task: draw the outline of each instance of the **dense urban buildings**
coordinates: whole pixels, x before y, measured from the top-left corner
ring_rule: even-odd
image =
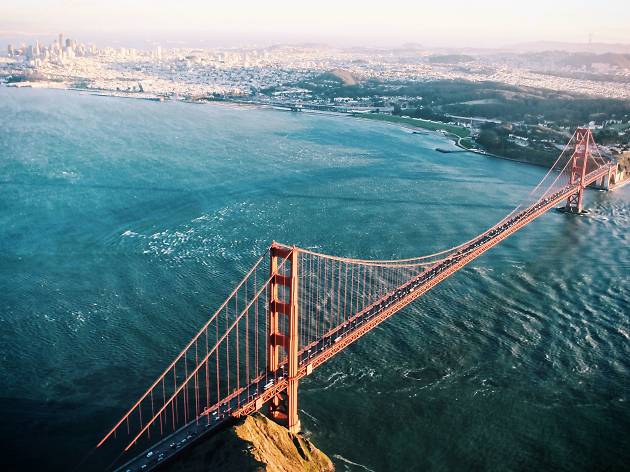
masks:
[[[141,82],[144,91],[159,94],[175,94],[192,97],[214,94],[225,94],[247,96],[270,87],[288,87],[319,74],[336,69],[344,70],[357,80],[377,79],[382,81],[460,79],[475,81],[491,81],[518,86],[529,86],[558,91],[580,91],[593,96],[630,99],[630,62],[623,54],[621,62],[602,55],[601,62],[573,55],[566,61],[567,54],[550,53],[546,56],[495,51],[481,51],[475,55],[446,54],[411,45],[395,49],[340,49],[322,45],[208,49],[155,48],[149,51],[130,48],[98,48],[92,44],[86,45],[61,34],[49,44],[9,45],[6,57],[0,59],[0,77],[20,76],[52,81],[69,86],[83,85],[87,88],[109,90],[127,90]]]
[[[280,45],[264,47],[220,48],[209,49],[153,47],[149,49],[98,47],[78,41],[61,33],[47,43],[36,41],[32,44],[9,45],[5,55],[0,57],[0,80],[14,86],[73,88],[100,94],[160,100],[177,99],[194,101],[227,100],[287,107],[295,110],[310,109],[360,114],[368,118],[404,120],[410,125],[420,125],[454,134],[460,146],[545,165],[569,137],[567,131],[586,123],[598,131],[598,142],[611,146],[612,151],[622,152],[630,146],[630,55],[621,53],[597,54],[593,53],[549,51],[537,52],[497,50],[453,51],[429,49],[413,44],[392,48],[337,48],[324,45]],[[585,99],[590,101],[588,107],[581,106]]]

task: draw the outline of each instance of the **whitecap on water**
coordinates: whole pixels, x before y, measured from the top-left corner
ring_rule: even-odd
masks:
[[[54,178],[67,180],[69,181],[76,180],[79,178],[79,174],[77,172],[70,170],[61,170],[63,171],[54,172],[49,175],[50,177]]]
[[[86,315],[80,310],[76,310],[71,312],[67,323],[69,328],[74,332],[78,332],[79,328],[85,324],[87,319]]]
[[[323,386],[323,390],[327,390],[332,387],[339,382],[344,380],[347,376],[347,374],[342,372],[334,372],[327,380],[327,385]]]
[[[347,464],[356,467],[358,467],[370,472],[376,472],[373,470],[366,466],[352,461],[338,454],[334,454],[333,457],[334,458]]]
[[[312,420],[313,422],[318,423],[319,423],[319,420],[315,417],[304,410],[302,409],[299,410],[299,411],[306,416]]]

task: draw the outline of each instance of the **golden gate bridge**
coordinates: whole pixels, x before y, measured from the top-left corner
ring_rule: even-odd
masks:
[[[298,413],[298,384],[300,380],[404,307],[495,245],[549,210],[563,204],[562,211],[582,214],[584,189],[595,182],[607,189],[617,165],[601,155],[589,129],[578,128],[558,158],[537,186],[503,219],[471,240],[437,253],[408,259],[380,260],[357,259],[333,256],[273,242],[270,246],[175,359],[102,438],[97,447],[110,442],[123,447],[122,456],[132,457],[121,470],[149,470],[174,457],[182,450],[232,420],[266,408],[269,416],[296,433],[300,428]]]

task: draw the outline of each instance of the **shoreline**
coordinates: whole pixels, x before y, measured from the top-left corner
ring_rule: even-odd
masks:
[[[179,98],[166,98],[160,95],[138,92],[113,91],[105,89],[83,89],[59,84],[55,82],[39,82],[15,83],[20,85],[16,85],[0,82],[0,87],[13,88],[34,88],[50,90],[62,90],[72,92],[86,93],[93,96],[141,100],[163,103],[169,101],[202,105],[216,105],[223,104],[296,113],[289,105],[284,107],[247,100],[228,99],[216,100],[195,100]],[[509,161],[514,163],[530,165],[540,168],[547,168],[540,164],[498,155],[482,150],[467,148],[460,143],[465,138],[445,130],[433,130],[424,128],[407,123],[400,123],[384,120],[376,120],[364,117],[359,114],[348,112],[300,109],[299,113],[304,113],[343,117],[375,122],[411,132],[415,134],[428,135],[439,135],[451,141],[460,150],[452,151],[457,153],[468,152],[482,156]],[[630,178],[620,182],[609,190],[613,190],[621,187],[628,183]]]
[[[166,98],[152,94],[139,92],[129,93],[122,91],[115,91],[104,89],[86,89],[68,86],[53,82],[19,82],[14,85],[0,82],[0,86],[11,88],[32,88],[54,90],[63,90],[71,92],[87,93],[94,96],[141,100],[163,102],[172,101],[195,104],[219,104],[223,103],[240,106],[281,111],[294,112],[288,104],[286,108],[275,105],[236,99],[194,101],[194,100]],[[301,109],[300,113],[318,114],[359,119],[366,121],[377,121],[382,124],[425,135],[439,135],[446,138],[463,151],[489,157],[507,160],[518,163],[534,165],[538,167],[543,166],[510,158],[495,155],[479,150],[470,150],[459,143],[463,138],[453,133],[446,131],[432,130],[406,123],[399,123],[383,120],[374,120],[352,113],[347,113],[335,111],[325,111]]]
[[[61,85],[55,82],[19,82],[14,85],[0,82],[0,86],[8,88],[31,88],[51,90],[61,90],[71,92],[77,92],[94,96],[164,102],[172,101],[177,102],[203,105],[208,104],[212,105],[225,104],[247,107],[280,111],[293,112],[288,104],[286,107],[245,100],[232,99],[212,100],[195,100],[176,98],[166,98],[153,94],[138,92],[129,93],[122,91],[115,91],[104,89],[87,89]],[[372,120],[353,113],[347,113],[335,111],[325,111],[305,109],[301,109],[299,113],[306,113],[360,119],[366,121],[377,121],[381,124],[390,126],[424,135],[438,135],[446,138],[463,151],[469,152],[492,157],[503,158],[484,152],[467,149],[458,142],[465,138],[446,131],[431,130],[409,124],[395,122],[383,120]],[[527,163],[527,162],[504,158],[516,162]]]
[[[446,138],[454,144],[459,149],[451,151],[456,153],[467,152],[487,157],[504,160],[516,163],[529,165],[541,168],[547,168],[543,165],[498,155],[483,150],[466,148],[460,142],[468,137],[461,137],[448,131],[432,130],[406,123],[399,123],[391,121],[381,120],[373,120],[352,112],[346,113],[342,112],[302,109],[299,113],[320,114],[333,116],[346,117],[366,121],[377,122],[383,125],[386,125],[413,132],[414,134],[429,135],[437,135]],[[249,102],[244,102],[237,100],[216,100],[217,104],[222,102],[240,105],[268,109],[273,109],[280,111],[295,112],[288,106],[285,108],[263,103]],[[213,103],[216,101],[209,101],[206,103]]]

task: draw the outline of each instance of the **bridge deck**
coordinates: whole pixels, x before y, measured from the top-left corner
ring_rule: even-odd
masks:
[[[379,299],[338,326],[324,334],[319,340],[303,348],[299,353],[298,379],[305,377],[314,369],[416,299],[436,285],[509,236],[580,190],[580,186],[575,184],[567,186],[510,217],[500,226],[473,240],[442,261],[429,267],[417,276]],[[151,470],[171,459],[185,448],[212,433],[232,419],[251,414],[287,387],[286,360],[275,372],[260,376],[228,397],[206,409],[199,418],[188,423],[117,470],[130,472]],[[585,176],[585,187],[608,173],[608,166],[604,166]]]

